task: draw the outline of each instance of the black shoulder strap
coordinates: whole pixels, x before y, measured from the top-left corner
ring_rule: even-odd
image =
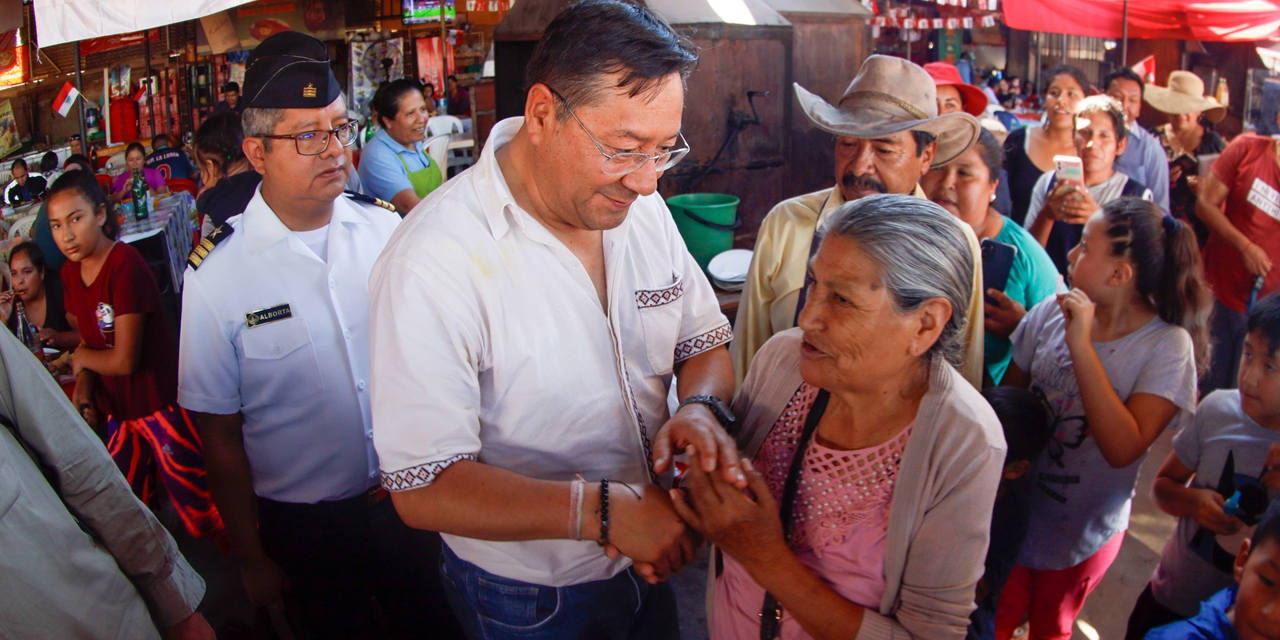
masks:
[[[829,391],[820,390],[810,409],[794,453],[784,485],[783,495],[779,507],[784,536],[790,538],[790,525],[797,491],[807,446],[821,419],[829,400]],[[779,637],[779,625],[782,615],[782,609],[773,596],[766,592],[760,615],[761,619],[760,640],[774,640]]]
[[[391,203],[378,198],[369,196],[353,191],[344,191],[345,196],[354,201],[376,206],[386,209],[394,213],[398,213],[397,208]]]
[[[231,236],[234,232],[234,228],[228,224],[224,223],[215,228],[211,234],[200,241],[193,249],[189,255],[187,263],[193,269],[198,269],[204,260],[214,249],[219,244]]]

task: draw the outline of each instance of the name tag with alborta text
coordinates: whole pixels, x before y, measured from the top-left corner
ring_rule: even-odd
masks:
[[[286,303],[254,311],[248,312],[245,315],[247,327],[252,328],[270,323],[287,319],[292,317],[291,306]]]

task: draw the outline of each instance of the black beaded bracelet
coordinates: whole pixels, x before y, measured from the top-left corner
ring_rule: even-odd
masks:
[[[609,480],[606,478],[601,479],[600,512],[601,516],[600,537],[597,544],[602,547],[609,545],[608,495]]]

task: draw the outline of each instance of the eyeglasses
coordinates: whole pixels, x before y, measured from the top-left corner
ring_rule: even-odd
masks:
[[[604,157],[602,168],[604,174],[614,176],[627,175],[637,170],[650,161],[656,162],[656,172],[663,172],[675,166],[689,153],[691,149],[681,133],[676,134],[678,138],[676,147],[654,155],[637,152],[628,152],[608,153],[603,146],[587,129],[571,108],[567,100],[556,91],[548,87],[554,96],[564,104],[565,108]]]
[[[299,155],[310,156],[320,155],[329,147],[330,136],[335,136],[342,147],[350,147],[355,141],[358,122],[354,120],[331,130],[318,130],[289,135],[262,135],[257,137],[272,139],[289,139],[295,142],[296,149]]]

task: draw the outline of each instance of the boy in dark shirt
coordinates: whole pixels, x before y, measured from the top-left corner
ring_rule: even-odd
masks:
[[[1031,479],[1026,473],[1048,443],[1053,433],[1049,409],[1041,399],[1029,391],[1013,387],[989,387],[983,393],[1000,420],[1008,447],[1002,476],[992,516],[991,534],[983,578],[979,581],[975,599],[978,608],[972,613],[967,640],[992,640],[995,635],[995,620],[997,603],[1003,587],[1017,561],[1028,528]]]

